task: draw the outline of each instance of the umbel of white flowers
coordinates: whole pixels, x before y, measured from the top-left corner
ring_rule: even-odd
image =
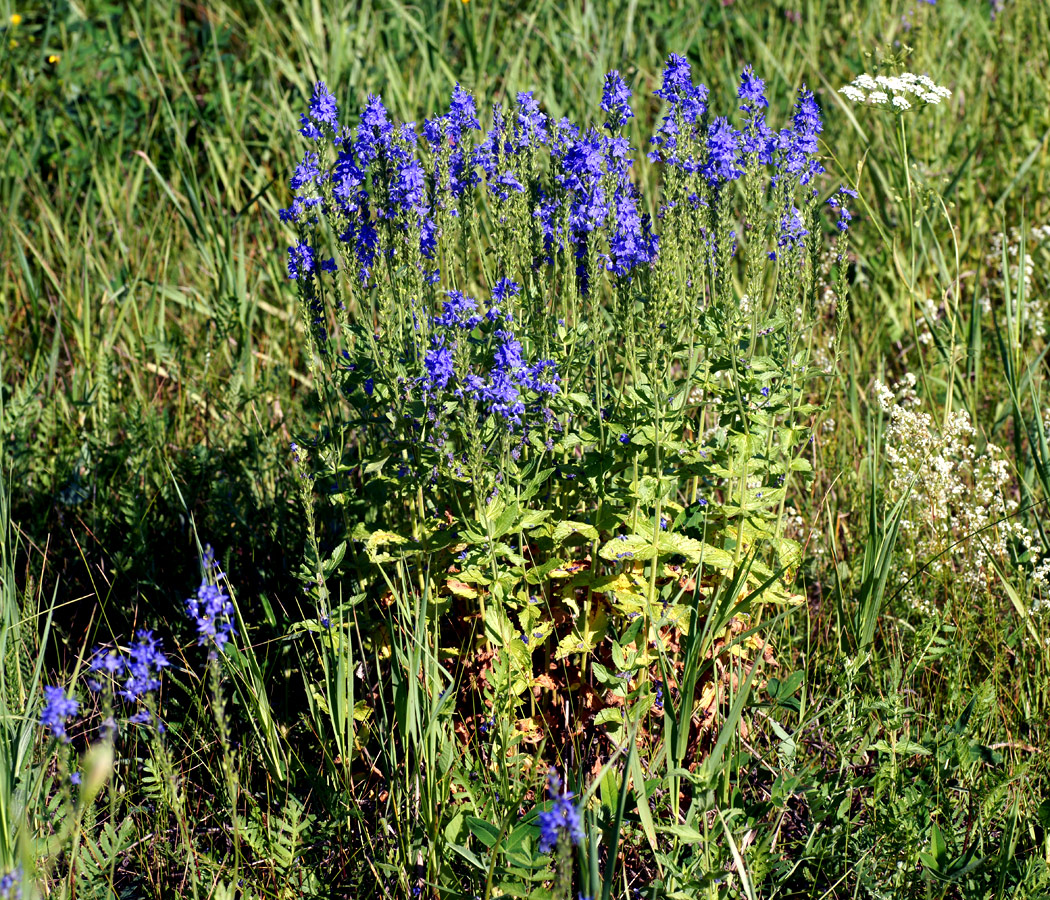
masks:
[[[937,84],[927,76],[906,72],[895,76],[862,74],[856,78],[849,84],[838,90],[853,102],[880,105],[890,104],[894,109],[903,111],[913,107],[909,95],[926,105],[937,104],[952,95],[948,88]]]

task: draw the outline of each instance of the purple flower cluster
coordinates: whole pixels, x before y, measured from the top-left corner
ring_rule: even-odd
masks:
[[[552,802],[551,809],[539,813],[540,840],[539,848],[542,853],[549,853],[558,846],[559,840],[563,839],[575,846],[584,841],[584,835],[581,809],[573,801],[574,793],[563,789],[562,782],[556,771],[552,767],[548,776],[548,787]]]
[[[290,183],[295,197],[281,217],[292,224],[310,224],[323,214],[340,223],[340,240],[351,245],[362,284],[369,284],[377,252],[396,253],[381,240],[377,222],[386,220],[418,235],[423,259],[432,260],[443,226],[436,213],[443,208],[458,217],[460,197],[483,181],[500,204],[523,194],[535,175],[532,154],[543,144],[549,145],[555,176],[549,188],[536,183],[532,213],[540,227],[547,262],[567,248],[582,260],[591,235],[601,230],[607,239],[606,268],[620,277],[656,259],[659,244],[647,218],[639,213],[639,195],[630,175],[632,163],[628,142],[617,134],[632,116],[630,88],[615,69],[605,77],[601,104],[608,136],[563,120],[553,126],[530,92],[519,93],[511,110],[494,107],[491,127],[478,145],[471,148],[471,133],[480,130],[476,101],[459,83],[454,87],[447,113],[424,121],[421,142],[412,123],[399,126],[392,121],[380,96],[369,95],[356,131],[340,127],[336,101],[323,82],[317,82],[301,132],[319,143],[297,164]],[[801,89],[790,126],[777,133],[766,123],[766,86],[749,65],[742,70],[738,94],[744,125],[738,131],[725,116],[708,120],[708,89],[694,82],[688,59],[671,53],[655,95],[666,103],[666,111],[653,139],[650,157],[702,176],[712,190],[738,178],[752,161],[774,166],[774,176],[807,186],[823,169],[816,157],[822,125],[819,109],[810,91]],[[336,269],[334,259],[323,260],[307,240],[301,239],[288,249],[288,277],[306,282]],[[442,367],[446,358],[438,346],[431,358]],[[324,331],[319,310],[314,310],[318,332]],[[325,148],[334,150],[335,158],[329,166]],[[417,153],[422,147],[431,161],[427,164]],[[428,269],[428,279],[439,275]]]
[[[631,92],[617,70],[613,70],[608,73],[605,78],[601,108],[608,116],[605,126],[609,131],[615,131],[622,127],[634,115],[629,104]]]
[[[21,866],[0,877],[0,900],[21,900],[23,893],[21,885],[23,874]]]
[[[557,394],[560,379],[554,361],[542,360],[532,363],[527,362],[522,345],[511,327],[513,323],[511,316],[501,310],[499,305],[520,293],[520,284],[502,278],[492,290],[494,304],[483,317],[475,300],[459,291],[449,291],[440,314],[431,319],[434,330],[431,346],[423,357],[424,373],[419,381],[430,400],[434,401],[444,392],[451,389],[455,397],[467,397],[477,403],[485,415],[497,416],[510,428],[523,425],[526,412],[525,395],[528,391],[540,397]],[[478,326],[493,324],[491,362],[487,369],[468,352],[483,345],[470,335]],[[460,346],[466,347],[469,365],[466,371],[457,372],[455,349]]]
[[[40,723],[43,727],[50,729],[56,738],[67,744],[69,739],[66,729],[66,721],[77,714],[79,707],[79,702],[65,693],[63,688],[55,686],[48,686],[43,689],[45,702],[41,712]]]
[[[800,91],[791,125],[781,131],[779,138],[779,156],[778,167],[780,172],[797,179],[799,184],[808,185],[815,176],[826,171],[816,158],[818,147],[818,136],[823,130],[819,107],[810,91],[804,85]]]
[[[160,675],[170,664],[160,648],[161,641],[153,636],[153,631],[139,630],[136,634],[137,640],[129,645],[126,656],[119,648],[96,647],[88,666],[89,673],[88,686],[92,691],[101,691],[104,685],[103,679],[108,679],[117,684],[119,695],[128,702],[138,702],[161,687]]]
[[[679,154],[680,139],[691,135],[707,113],[708,90],[704,84],[694,85],[690,64],[685,57],[671,53],[664,70],[661,88],[653,93],[664,100],[669,109],[651,142],[657,149],[650,153],[650,159],[660,159],[672,165],[681,165],[689,168],[696,165],[691,157],[681,158]]]
[[[849,201],[845,198],[858,198],[858,192],[846,186],[841,186],[827,201],[828,206],[837,211],[838,215],[837,227],[840,232],[846,232],[852,219],[852,214],[845,204]]]
[[[185,604],[188,616],[194,621],[198,632],[198,645],[210,644],[220,653],[229,639],[237,633],[232,621],[235,611],[230,597],[218,582],[225,577],[217,565],[211,547],[206,547],[203,562],[204,574],[200,585],[195,595],[186,599]]]
[[[741,133],[741,151],[745,158],[755,156],[761,165],[769,165],[773,162],[775,150],[778,144],[778,136],[767,124],[763,110],[769,107],[765,94],[765,85],[762,79],[758,78],[749,64],[744,68],[738,93],[738,98],[743,101],[739,109],[745,114],[745,126]]]

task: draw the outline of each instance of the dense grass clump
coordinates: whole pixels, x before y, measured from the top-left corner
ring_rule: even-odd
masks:
[[[258,897],[1036,897],[1050,895],[1048,720],[1050,424],[1045,397],[1049,244],[1050,15],[1042,2],[703,4],[426,3],[157,3],[1,9],[0,452],[0,895]]]

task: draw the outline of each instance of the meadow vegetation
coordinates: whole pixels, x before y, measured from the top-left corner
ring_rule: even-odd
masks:
[[[720,4],[326,0],[0,5],[0,793],[0,898],[28,897],[835,898],[1050,897],[1050,535],[1050,405],[1044,395],[1050,332],[1050,11],[1043,0],[872,2],[769,0]]]

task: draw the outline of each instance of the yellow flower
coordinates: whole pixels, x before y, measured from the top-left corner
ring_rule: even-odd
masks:
[[[61,59],[60,55],[56,54],[52,54],[48,56],[48,62],[52,64],[57,64]]]
[[[9,42],[9,46],[12,50],[18,46],[18,41],[12,38]]]
[[[12,26],[18,26],[22,21],[22,15],[15,13],[10,16],[9,21]]]

